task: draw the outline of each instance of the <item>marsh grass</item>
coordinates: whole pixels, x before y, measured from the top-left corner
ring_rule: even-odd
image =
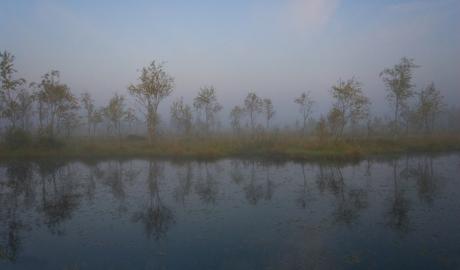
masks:
[[[320,159],[331,160],[353,160],[378,155],[398,154],[420,152],[433,152],[456,151],[460,150],[460,136],[442,135],[427,137],[408,137],[396,139],[390,138],[363,138],[335,140],[321,140],[311,137],[304,137],[293,135],[266,135],[255,138],[248,136],[237,137],[226,135],[215,136],[179,138],[181,137],[158,137],[151,146],[146,140],[124,138],[120,144],[118,139],[114,138],[78,139],[68,139],[61,148],[52,148],[37,144],[17,149],[12,149],[5,143],[0,146],[0,158],[45,158],[50,157],[61,158],[127,158],[140,157],[187,159],[215,159],[233,157],[277,159],[316,160]]]

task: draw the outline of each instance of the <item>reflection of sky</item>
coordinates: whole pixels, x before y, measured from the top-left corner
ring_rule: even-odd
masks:
[[[219,96],[227,112],[231,106],[241,102],[247,92],[252,89],[263,96],[271,97],[278,108],[278,120],[293,118],[296,112],[292,108],[292,99],[302,91],[311,90],[318,102],[317,111],[324,111],[330,103],[328,88],[340,78],[348,78],[354,75],[363,81],[365,90],[372,98],[376,111],[382,111],[386,105],[380,101],[385,95],[378,74],[383,68],[393,65],[403,56],[414,58],[422,67],[417,72],[416,81],[420,87],[433,80],[449,100],[459,100],[460,36],[456,31],[460,25],[460,4],[457,0],[387,1],[296,0],[280,1],[271,0],[239,1],[137,1],[134,5],[123,1],[8,1],[2,1],[0,12],[0,49],[6,49],[17,55],[17,69],[29,80],[37,81],[41,75],[50,69],[61,69],[63,79],[77,92],[88,91],[95,93],[99,102],[105,101],[108,95],[114,92],[124,92],[128,83],[136,80],[136,70],[154,60],[167,61],[168,70],[176,79],[176,96],[184,96],[189,102],[201,85],[213,84],[219,92]],[[168,112],[166,105],[160,111]]]

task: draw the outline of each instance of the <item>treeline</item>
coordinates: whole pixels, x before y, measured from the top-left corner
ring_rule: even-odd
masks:
[[[125,95],[116,94],[103,106],[97,106],[90,93],[86,92],[79,96],[75,95],[65,83],[61,82],[59,72],[54,70],[43,75],[40,82],[27,83],[25,79],[18,77],[14,65],[14,56],[5,50],[0,56],[0,75],[1,79],[0,98],[0,121],[5,144],[11,146],[26,144],[32,141],[33,136],[37,142],[44,145],[58,144],[58,138],[70,137],[78,130],[85,130],[85,137],[93,138],[104,129],[104,134],[117,137],[121,141],[124,136],[137,133],[133,131],[140,124],[144,125],[149,143],[153,143],[159,134],[160,118],[158,110],[161,103],[174,92],[174,79],[165,69],[163,65],[153,61],[149,66],[142,68],[136,84],[129,85],[127,92],[137,102],[135,107],[128,107]],[[338,81],[330,90],[334,103],[328,112],[317,119],[313,118],[315,103],[310,92],[304,92],[292,100],[297,109],[301,120],[297,122],[296,129],[288,131],[307,136],[315,136],[321,139],[340,139],[344,137],[375,136],[406,136],[412,134],[421,134],[430,135],[436,132],[437,122],[444,113],[444,131],[457,131],[460,118],[460,110],[447,107],[439,90],[432,83],[417,91],[413,80],[414,70],[418,67],[412,59],[402,58],[399,63],[390,68],[384,69],[380,74],[387,96],[387,101],[393,117],[387,118],[372,115],[370,110],[371,102],[364,92],[360,81],[355,78]],[[200,89],[192,104],[186,104],[182,97],[173,101],[170,110],[170,120],[173,127],[166,133],[184,136],[219,134],[223,132],[218,117],[223,107],[218,100],[216,89],[212,86],[205,86]],[[277,113],[270,98],[262,98],[254,92],[249,92],[243,103],[232,108],[227,118],[233,134],[237,136],[256,136],[273,132],[289,132],[272,127],[272,122]]]

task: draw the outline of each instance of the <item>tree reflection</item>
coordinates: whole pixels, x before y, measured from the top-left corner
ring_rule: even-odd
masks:
[[[27,243],[27,232],[44,225],[46,234],[64,234],[65,224],[75,216],[72,224],[88,221],[100,214],[115,224],[127,218],[150,238],[157,240],[166,238],[176,220],[176,212],[168,206],[170,202],[176,207],[197,202],[214,205],[222,198],[221,209],[235,205],[235,214],[239,214],[239,208],[272,200],[276,195],[288,201],[276,200],[286,212],[278,216],[279,208],[251,207],[251,211],[264,211],[280,219],[275,221],[280,231],[284,229],[283,218],[295,219],[292,232],[295,234],[304,229],[309,242],[313,235],[322,235],[326,230],[344,225],[349,226],[358,220],[368,205],[368,192],[385,192],[382,206],[377,195],[373,205],[378,210],[383,206],[384,230],[392,230],[404,234],[417,225],[418,220],[410,221],[411,208],[427,206],[421,202],[433,204],[442,186],[442,173],[430,156],[416,159],[394,160],[385,169],[378,160],[373,167],[373,162],[361,163],[355,176],[349,168],[335,164],[315,166],[311,176],[308,163],[292,166],[278,175],[287,179],[296,176],[300,177],[292,182],[297,187],[278,188],[282,185],[275,177],[273,165],[267,162],[232,160],[228,162],[212,163],[185,162],[179,167],[173,167],[172,173],[166,174],[165,162],[149,161],[142,169],[137,161],[119,162],[85,163],[83,167],[78,163],[67,164],[57,161],[21,162],[9,162],[0,166],[0,260],[15,261]],[[292,206],[292,199],[302,209],[317,207],[307,218],[298,216],[299,210],[290,211],[286,206]],[[118,203],[105,203],[107,197],[117,199],[126,209],[118,217],[111,216]],[[218,181],[222,166],[229,166],[230,181]],[[299,257],[298,263],[314,266],[315,260]],[[305,241],[305,249],[312,254],[316,251],[316,247]],[[74,214],[79,207],[83,208],[84,219]],[[389,172],[389,179],[378,180],[383,172]],[[166,179],[166,175],[177,176],[177,182]],[[200,215],[188,210],[186,215]],[[131,208],[139,203],[143,204],[141,208]],[[243,197],[242,202],[231,199]],[[323,210],[333,207],[330,213]],[[85,224],[91,231],[92,224]],[[219,197],[222,190],[226,196]],[[323,226],[327,223],[332,219],[333,223]],[[72,230],[67,233],[81,233]],[[133,189],[137,192],[131,196]]]
[[[21,206],[27,208],[29,208],[33,203],[35,196],[32,179],[32,164],[28,162],[12,162],[7,165],[5,181],[0,180],[0,259],[12,261],[15,261],[21,246],[21,235],[23,230],[27,229],[27,227],[21,219],[19,214]]]
[[[323,165],[319,165],[319,172],[317,178],[317,184],[320,192],[330,191],[336,198],[336,208],[333,214],[336,222],[350,224],[359,217],[359,212],[367,207],[367,192],[361,188],[352,188],[346,185],[341,167],[335,166],[330,166],[325,169]]]
[[[302,184],[299,195],[296,201],[299,206],[303,209],[305,209],[307,205],[308,198],[311,196],[310,191],[310,190],[308,187],[307,179],[305,171],[305,164],[303,163],[301,164],[302,180],[303,178]]]
[[[249,183],[244,187],[245,195],[247,200],[250,204],[255,205],[259,202],[258,201],[264,197],[264,188],[262,184],[258,183],[257,182],[255,163],[255,161],[251,161],[251,167]]]
[[[179,170],[178,169],[177,175],[179,182],[178,186],[174,189],[174,194],[173,194],[176,201],[181,202],[184,207],[185,205],[185,201],[186,197],[190,195],[193,184],[193,173],[192,166],[190,162],[187,162],[185,170],[185,174],[184,174]]]
[[[408,212],[409,212],[410,204],[409,200],[406,197],[405,191],[400,182],[401,175],[408,179],[409,175],[406,173],[408,169],[408,162],[406,159],[406,168],[400,172],[399,167],[399,160],[392,161],[393,173],[393,181],[394,189],[393,196],[390,207],[386,215],[387,221],[387,225],[392,228],[399,232],[404,234],[408,232],[410,228],[410,222]]]
[[[270,201],[272,198],[274,193],[275,187],[274,183],[273,182],[270,177],[270,164],[266,163],[264,167],[265,169],[265,175],[266,173],[265,181],[264,198],[266,201]]]
[[[148,238],[152,237],[157,241],[166,235],[172,224],[176,223],[172,210],[164,205],[160,196],[160,181],[163,176],[163,167],[155,161],[150,161],[147,178],[147,189],[149,193],[149,197],[147,207],[133,214],[132,220],[137,223],[137,222],[142,223],[145,232]]]
[[[57,162],[43,162],[38,164],[39,166],[39,173],[41,177],[41,184],[42,194],[40,211],[43,213],[44,218],[44,222],[48,227],[52,233],[62,234],[64,232],[61,229],[60,224],[64,221],[71,218],[73,211],[78,207],[80,195],[77,191],[77,180],[75,178],[75,172],[73,172],[69,166],[65,167],[63,163]]]
[[[241,173],[243,162],[239,160],[231,160],[230,165],[231,167],[230,172],[230,176],[233,182],[238,185],[241,184],[244,180],[244,176],[242,172]]]
[[[432,204],[439,188],[440,176],[436,174],[433,163],[433,159],[430,157],[425,157],[420,159],[417,165],[415,170],[413,170],[413,174],[416,178],[419,198],[427,203]]]
[[[215,204],[216,202],[219,190],[218,189],[218,183],[215,178],[213,174],[210,172],[209,167],[207,162],[205,162],[204,165],[204,171],[205,175],[203,177],[202,173],[201,166],[200,164],[200,174],[198,178],[195,186],[195,190],[198,195],[202,201],[208,204]]]
[[[103,183],[110,187],[112,195],[118,200],[123,201],[126,195],[125,192],[125,187],[123,181],[123,171],[121,162],[117,162],[113,163],[109,163],[106,176],[104,179]]]
[[[86,182],[84,194],[89,201],[93,201],[95,199],[96,185],[96,180],[102,178],[103,171],[100,168],[97,163],[92,163],[87,165],[88,167],[88,175],[86,178]]]

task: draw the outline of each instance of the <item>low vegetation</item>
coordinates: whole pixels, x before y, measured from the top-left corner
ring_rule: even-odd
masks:
[[[396,155],[405,153],[426,152],[456,151],[460,150],[460,138],[456,136],[410,137],[398,139],[387,138],[330,140],[327,141],[291,135],[273,136],[255,139],[249,138],[236,138],[232,136],[222,136],[209,137],[205,141],[201,138],[159,138],[153,145],[149,144],[147,139],[129,137],[122,140],[120,146],[118,138],[90,140],[75,139],[64,142],[53,142],[54,148],[44,144],[41,140],[23,147],[13,149],[4,143],[0,148],[0,158],[76,158],[128,158],[139,157],[185,159],[189,158],[198,159],[216,159],[232,157],[247,158],[280,159],[313,160],[317,159],[336,160],[360,159],[378,155]]]

